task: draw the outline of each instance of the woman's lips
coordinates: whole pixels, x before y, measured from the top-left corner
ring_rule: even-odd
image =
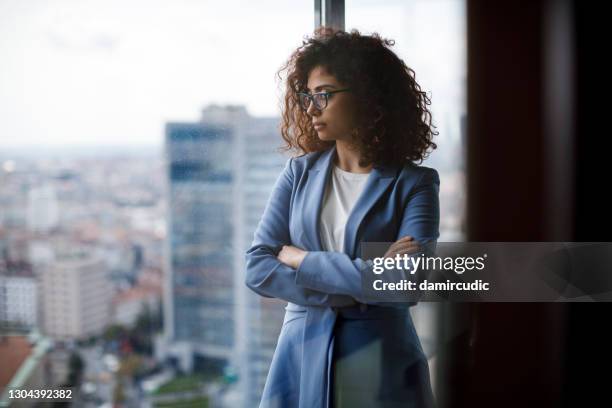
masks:
[[[315,125],[314,126],[315,130],[319,131],[320,130],[326,126],[325,124],[317,124]]]

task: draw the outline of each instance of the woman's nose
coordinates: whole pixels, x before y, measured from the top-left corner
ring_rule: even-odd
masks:
[[[315,106],[313,101],[310,101],[310,103],[307,109],[307,114],[309,114],[311,116],[317,116],[321,113],[320,112]]]

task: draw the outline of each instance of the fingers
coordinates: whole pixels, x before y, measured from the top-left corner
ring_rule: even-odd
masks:
[[[414,242],[414,238],[411,236],[405,236],[399,239],[390,246],[392,247],[396,247],[400,245],[403,245],[407,243]]]
[[[406,236],[401,238],[392,244],[389,248],[389,250],[396,250],[397,248],[401,248],[407,245],[413,245],[418,244],[418,242],[414,240],[414,238],[410,236]]]
[[[420,242],[411,240],[406,240],[404,241],[398,241],[393,244],[392,245],[393,248],[401,248],[413,246],[418,246]]]
[[[405,237],[396,242],[390,246],[385,255],[385,257],[394,257],[399,254],[400,255],[414,253],[418,251],[421,247],[418,241],[414,241],[413,237]]]
[[[394,250],[394,254],[399,254],[399,255],[416,253],[417,252],[420,250],[420,246],[413,246],[409,247],[403,248],[402,249],[395,251]]]

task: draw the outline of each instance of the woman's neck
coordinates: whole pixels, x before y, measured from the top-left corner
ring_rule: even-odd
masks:
[[[369,173],[373,166],[371,164],[366,167],[361,167],[359,164],[359,160],[361,156],[359,150],[354,146],[345,141],[337,140],[336,143],[336,165],[342,170],[353,173]]]

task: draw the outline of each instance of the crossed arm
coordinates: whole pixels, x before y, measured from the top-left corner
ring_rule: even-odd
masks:
[[[372,266],[360,258],[352,259],[344,253],[323,251],[306,251],[290,245],[289,228],[289,211],[293,181],[290,158],[277,181],[256,231],[252,247],[246,252],[246,285],[261,296],[279,298],[305,306],[323,306],[340,307],[353,305],[357,303],[371,303],[364,299],[362,291],[362,274],[367,272]],[[411,196],[406,205],[398,236],[402,237],[389,250],[385,256],[393,256],[397,253],[413,252],[416,248],[415,244],[434,242],[438,239],[439,214],[438,193],[439,180],[436,170],[427,170],[414,188]]]

